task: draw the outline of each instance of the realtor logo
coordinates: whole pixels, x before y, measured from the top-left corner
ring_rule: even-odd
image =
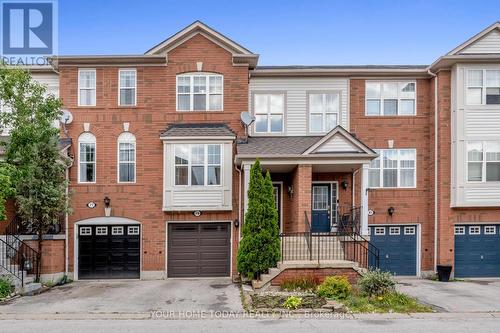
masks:
[[[29,1],[9,0],[1,0],[1,17],[2,21],[1,26],[2,31],[1,35],[2,41],[2,54],[4,62],[15,64],[35,65],[41,62],[35,58],[53,55],[55,54],[57,43],[56,36],[57,0],[33,0]]]

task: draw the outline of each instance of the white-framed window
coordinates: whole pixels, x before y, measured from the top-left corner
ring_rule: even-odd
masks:
[[[82,236],[87,236],[92,235],[92,227],[80,227],[80,233],[78,233]]]
[[[386,231],[386,228],[384,227],[375,227],[374,230],[374,234],[377,235],[385,235]]]
[[[217,186],[221,185],[222,165],[222,144],[174,144],[175,164],[175,175],[174,184],[177,186]]]
[[[412,226],[405,226],[404,229],[404,235],[415,235],[416,231],[416,227]]]
[[[118,138],[118,183],[134,183],[136,180],[136,138],[132,133],[128,132],[123,132]]]
[[[223,76],[219,74],[201,73],[185,74],[177,75],[177,111],[223,111]]]
[[[416,81],[366,81],[365,86],[366,101],[365,106],[365,114],[368,116],[401,116],[416,115]]]
[[[108,235],[108,227],[106,226],[100,226],[96,227],[96,235]]]
[[[124,230],[123,226],[113,226],[112,229],[112,235],[122,235],[124,234]]]
[[[469,226],[469,235],[480,235],[481,233],[481,227],[479,226]]]
[[[256,93],[254,96],[254,110],[255,118],[254,129],[256,133],[284,133],[284,113],[285,97],[283,93]]]
[[[465,226],[455,226],[454,229],[454,234],[457,235],[465,235]]]
[[[96,137],[92,133],[88,132],[84,132],[79,136],[78,141],[79,153],[78,176],[78,183],[96,183]]]
[[[137,84],[136,80],[137,74],[136,69],[120,69],[119,72],[119,102],[118,100],[120,106],[136,106],[136,94]]]
[[[471,69],[467,70],[466,85],[466,103],[469,105],[495,105],[500,104],[500,69]]]
[[[340,108],[340,93],[336,92],[321,93],[315,92],[308,93],[309,113],[309,131],[312,133],[323,133],[329,131],[338,125],[339,112]]]
[[[129,235],[139,235],[140,230],[139,226],[128,226],[127,233]]]
[[[78,69],[78,106],[96,106],[96,69]]]
[[[390,227],[389,230],[389,235],[400,235],[400,227]]]
[[[500,141],[469,141],[466,146],[467,148],[467,181],[472,182],[493,182],[500,181]]]
[[[374,149],[380,156],[371,161],[369,169],[369,188],[412,188],[416,187],[416,149]]]
[[[485,226],[484,229],[484,234],[487,235],[495,235],[496,233],[496,226]]]

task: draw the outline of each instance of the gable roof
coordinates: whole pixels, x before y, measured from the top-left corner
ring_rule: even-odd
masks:
[[[500,32],[500,21],[494,23],[488,27],[472,37],[446,54],[447,56],[460,54],[465,53],[474,53],[466,50],[475,44],[483,39],[488,37],[491,34],[496,34]]]
[[[326,153],[352,153],[373,154],[378,154],[342,127],[342,126],[338,125],[319,140],[305,151],[304,150],[303,155]]]
[[[215,30],[202,22],[198,20],[183,29],[153,47],[144,53],[147,55],[165,55],[171,50],[197,35],[200,34],[226,50],[232,54],[234,63],[243,64],[247,63],[250,67],[254,68],[257,64],[259,55],[251,52],[251,51]]]

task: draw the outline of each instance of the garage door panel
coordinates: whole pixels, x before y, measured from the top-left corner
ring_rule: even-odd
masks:
[[[229,223],[203,223],[193,224],[169,224],[168,237],[168,251],[167,253],[168,277],[206,277],[229,276],[230,238],[230,230]]]

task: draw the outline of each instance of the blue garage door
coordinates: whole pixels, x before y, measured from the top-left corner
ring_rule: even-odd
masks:
[[[463,226],[455,226],[455,277],[500,277],[500,225],[465,225]]]
[[[379,259],[380,269],[397,275],[406,276],[413,276],[417,274],[417,226],[411,226],[406,225],[402,226],[370,226],[370,242],[379,249],[380,253]],[[369,265],[373,265],[372,261]]]

